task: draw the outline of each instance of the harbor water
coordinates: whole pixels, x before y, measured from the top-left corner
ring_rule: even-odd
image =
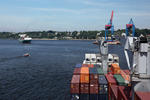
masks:
[[[99,53],[99,47],[96,45],[92,44],[93,41],[85,40],[84,41],[80,40],[34,40],[33,39],[32,44],[22,44],[17,41],[19,40],[0,40],[0,100],[70,100],[70,83],[75,64],[78,63],[82,63],[83,59],[84,59],[85,53]],[[109,46],[109,53],[114,53],[119,55],[120,59],[120,67],[123,69],[127,69],[127,66],[123,50],[124,48],[124,44],[120,45]],[[23,57],[24,53],[28,53],[32,56],[28,57]]]

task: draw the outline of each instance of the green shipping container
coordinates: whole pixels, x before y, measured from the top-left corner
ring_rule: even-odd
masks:
[[[103,69],[100,67],[98,68],[97,69],[99,75],[104,75]]]
[[[118,85],[125,86],[127,85],[125,82],[124,78],[119,74],[115,74],[117,75],[114,75],[114,77],[116,80]]]

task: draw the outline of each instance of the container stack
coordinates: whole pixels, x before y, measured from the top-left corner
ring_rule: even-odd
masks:
[[[109,73],[105,75],[108,82],[108,100],[113,100],[111,99],[116,100],[121,100],[121,99],[125,100],[129,100],[131,98],[131,94],[130,94],[131,92],[130,87],[130,83],[129,85],[130,81],[130,77],[129,73],[130,74],[129,70],[121,70],[118,64],[114,63],[112,64],[111,65],[111,69]]]
[[[77,64],[75,70],[74,68],[73,76],[71,82],[71,91],[70,89],[71,95],[71,100],[104,100],[108,98],[108,92],[107,90],[108,84],[103,71],[101,67],[99,65],[87,64],[82,64],[82,66],[79,64]]]
[[[72,78],[71,83],[70,91],[72,100],[79,100],[80,94],[80,72],[82,65],[83,64],[76,64],[73,74]]]
[[[98,100],[107,100],[108,98],[108,83],[104,75],[99,75],[99,91]]]
[[[80,76],[80,93],[87,94],[89,93],[89,68],[87,67],[81,67]]]
[[[116,64],[112,63],[110,68],[111,68],[110,72],[104,75],[104,74],[103,70],[101,66],[96,64],[97,65],[89,64],[77,64],[74,70],[72,79],[71,84],[71,100],[127,100],[131,99],[131,86],[127,85],[130,84],[126,82],[129,77],[130,73],[129,70],[121,70],[118,64]],[[139,98],[139,96],[137,93],[136,98]]]
[[[98,73],[96,68],[90,68],[90,100],[98,100]]]

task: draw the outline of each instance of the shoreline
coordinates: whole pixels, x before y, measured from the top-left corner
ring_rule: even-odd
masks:
[[[53,39],[41,38],[42,39],[38,38],[32,38],[32,40],[97,40],[95,39]],[[14,39],[4,38],[0,38],[0,40],[17,40],[19,39]]]
[[[35,38],[31,39],[34,40],[97,40],[95,39],[50,39],[42,38],[43,39]]]

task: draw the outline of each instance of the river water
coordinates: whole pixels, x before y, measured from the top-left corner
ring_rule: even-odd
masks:
[[[76,63],[82,63],[83,59],[84,59],[85,53],[98,53],[100,48],[96,45],[92,44],[93,41],[70,40],[34,40],[33,39],[32,44],[22,44],[17,40],[0,40],[0,100],[70,100],[70,83],[72,76],[73,70]],[[120,64],[121,68],[126,69],[127,69],[127,66],[123,50],[124,45],[116,45],[112,46],[109,46],[109,52],[112,53],[116,53],[119,55],[120,59]],[[22,55],[28,52],[32,56],[28,57],[23,57]]]

